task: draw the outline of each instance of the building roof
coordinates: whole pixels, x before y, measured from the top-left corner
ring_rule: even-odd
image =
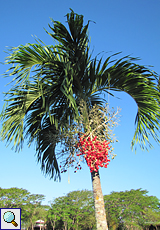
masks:
[[[44,223],[44,221],[42,220],[37,220],[36,223]]]

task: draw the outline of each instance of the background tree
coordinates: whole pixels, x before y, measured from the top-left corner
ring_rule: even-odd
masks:
[[[93,192],[88,190],[74,191],[69,193],[62,197],[55,198],[51,203],[50,201],[50,206],[45,205],[41,205],[41,202],[44,197],[43,195],[34,194],[30,194],[27,190],[23,189],[15,188],[4,189],[0,188],[0,207],[12,208],[16,208],[20,207],[22,211],[22,226],[28,229],[32,229],[35,223],[39,218],[47,222],[48,229],[52,229],[85,230],[96,229],[96,222],[94,212],[94,207]],[[153,196],[149,196],[147,190],[138,189],[134,190],[122,192],[113,192],[109,195],[105,195],[104,197],[106,214],[108,222],[109,229],[113,230],[128,229],[143,229],[147,230],[152,225],[156,227],[160,223],[159,219],[160,215],[160,201],[157,197]]]
[[[44,207],[46,208],[46,206],[43,206],[42,207],[41,203],[44,199],[45,196],[43,195],[36,194],[32,194],[25,189],[15,188],[4,189],[0,188],[0,207],[3,208],[21,208],[21,217],[23,225],[27,226],[29,228],[30,226],[33,230],[33,226],[40,214],[40,209],[42,209],[43,208],[43,214],[45,213],[44,211]]]
[[[22,205],[26,205],[28,201],[28,198],[30,194],[27,190],[18,188],[15,187],[15,188],[4,189],[0,188],[0,207],[3,208],[12,208],[21,207]]]
[[[67,229],[77,230],[78,229],[89,229],[95,226],[94,208],[93,195],[91,191],[83,190],[81,191],[74,191],[67,194],[66,196],[57,198],[52,202],[51,203],[51,207],[49,211],[48,212],[48,217],[53,229],[61,228],[65,228],[67,225]],[[63,225],[60,224],[63,223]]]
[[[56,224],[59,226],[60,225],[62,229],[66,230],[71,227],[70,226],[72,222],[71,218],[70,217],[70,209],[67,197],[64,196],[62,197],[57,198],[53,201],[55,202],[51,204],[51,207],[54,209],[51,211],[52,213],[52,218],[55,218],[52,220],[57,221],[58,219],[58,222]],[[53,210],[54,210],[54,212],[57,207],[57,211],[56,211],[54,215]],[[52,225],[53,227],[53,224]]]
[[[56,225],[56,221],[57,222],[61,219],[60,214],[60,209],[61,209],[60,207],[56,205],[56,201],[53,201],[53,203],[51,203],[51,207],[48,211],[47,217],[48,221],[48,226],[49,224],[51,225],[53,230],[55,230]]]
[[[85,228],[89,227],[93,227],[94,223],[95,223],[95,219],[89,217],[91,214],[93,217],[93,211],[94,211],[93,207],[94,207],[93,197],[93,193],[90,191],[84,190],[80,190],[82,191],[77,191],[71,192],[67,194],[68,202],[70,206],[70,215],[73,221],[72,224],[72,228],[76,230],[77,229],[78,229],[80,225],[82,229],[84,222],[84,218],[85,220],[86,218],[88,223],[86,223]],[[83,224],[81,224],[82,222]]]
[[[153,196],[149,196],[147,195],[148,191],[140,189],[135,190],[131,189],[133,190],[122,192],[113,192],[109,195],[105,195],[104,197],[105,205],[109,227],[111,229],[143,229],[151,224],[156,224],[158,219],[156,218],[159,216],[160,212],[160,201],[157,197]]]
[[[22,149],[24,139],[28,138],[28,145],[35,141],[37,145],[36,149],[38,161],[41,162],[41,168],[46,174],[50,174],[52,178],[60,178],[60,172],[55,149],[59,139],[57,138],[51,143],[47,135],[55,135],[64,134],[70,125],[78,121],[80,115],[79,106],[81,99],[85,102],[89,110],[96,104],[102,107],[103,101],[99,93],[106,92],[112,95],[111,91],[123,91],[129,94],[135,101],[138,107],[136,119],[136,129],[131,146],[138,142],[143,149],[146,142],[151,146],[149,139],[150,134],[156,141],[160,141],[157,134],[159,127],[159,92],[157,89],[158,75],[144,66],[136,64],[137,59],[128,56],[117,60],[112,59],[113,55],[109,57],[102,63],[102,57],[98,61],[98,57],[92,58],[89,54],[89,43],[88,30],[89,22],[83,27],[83,16],[75,14],[71,9],[71,13],[67,15],[67,20],[69,31],[61,22],[53,21],[53,27],[50,25],[51,33],[47,33],[56,40],[56,45],[47,46],[43,42],[37,41],[37,44],[29,44],[12,49],[6,60],[6,64],[12,64],[11,68],[6,72],[6,76],[13,77],[14,86],[5,94],[7,102],[1,114],[2,126],[1,135],[2,139],[10,142],[14,141],[15,150]],[[95,209],[97,225],[97,229],[107,229],[107,226],[103,198],[100,183],[99,171],[92,171],[91,174],[94,193]],[[84,130],[86,133],[86,124],[84,123]]]
[[[37,216],[39,217],[40,212],[39,208],[40,210],[42,200],[44,199],[44,195],[33,194],[28,197],[28,202],[26,206],[22,206],[23,214],[23,219],[24,223],[25,221],[29,222],[32,230],[33,230],[35,222],[36,222],[37,218]]]
[[[109,229],[113,230],[128,229],[148,229],[151,225],[155,226],[160,223],[159,221],[160,209],[160,200],[156,197],[147,195],[148,191],[147,190],[137,189],[135,190],[133,189],[129,191],[113,192],[108,195],[104,195],[105,206],[106,214],[108,222]],[[68,229],[95,229],[96,224],[94,213],[94,203],[92,193],[92,191],[83,190],[79,191],[74,191],[67,194],[63,197],[54,199],[53,204],[51,201],[51,207],[48,213],[52,213],[53,215],[50,220],[55,220],[55,229],[63,228],[64,224],[63,225],[62,217],[61,213],[65,210],[71,220],[71,225],[68,225]],[[68,208],[64,208],[63,203],[57,206],[57,199],[58,201],[66,200],[65,206]],[[57,220],[54,219],[55,215],[58,216]],[[75,224],[78,216],[78,224]]]
[[[149,228],[151,225],[155,227],[156,229],[158,224],[159,226],[160,224],[160,210],[156,211],[158,210],[148,209],[146,215],[145,214],[146,218],[146,223],[144,224],[145,228],[144,228],[145,230],[149,229]]]
[[[36,208],[36,211],[34,215],[34,218],[36,218],[35,222],[38,220],[43,220],[45,225],[46,225],[47,219],[48,211],[50,207],[51,206],[44,205],[40,205],[40,206]],[[41,223],[40,225],[40,230],[42,229]]]

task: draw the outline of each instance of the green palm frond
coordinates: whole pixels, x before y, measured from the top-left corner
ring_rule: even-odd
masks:
[[[89,24],[89,22],[88,21],[87,25],[83,26],[83,15],[79,15],[74,13],[72,9],[70,14],[69,12],[66,16],[67,16],[67,21],[69,28],[69,32],[67,29],[63,24],[57,21],[54,21],[52,18],[53,27],[49,25],[50,29],[54,32],[52,33],[45,31],[59,43],[58,46],[61,50],[65,50],[64,51],[70,60],[74,59],[73,57],[77,56],[77,58],[81,58],[80,57],[85,51],[86,50],[89,39],[88,38],[87,32]],[[74,60],[74,62],[79,60],[77,59],[78,60]]]
[[[111,91],[123,91],[130,95],[135,101],[138,107],[138,111],[135,119],[136,129],[133,139],[132,144],[132,149],[135,143],[139,142],[141,147],[144,148],[146,145],[146,140],[151,148],[152,146],[149,140],[149,134],[159,143],[159,139],[157,133],[159,129],[160,112],[159,103],[159,93],[157,90],[157,77],[158,77],[156,73],[150,72],[152,71],[144,66],[142,66],[132,62],[138,60],[127,56],[114,62],[109,68],[109,61],[111,57],[107,58],[103,65],[101,69],[100,69],[98,64],[99,71],[96,72],[94,68],[90,64],[90,68],[93,68],[94,70],[92,74],[92,87],[94,92],[104,91],[108,93]]]
[[[41,169],[44,173],[46,175],[50,175],[51,178],[53,178],[53,176],[55,181],[58,177],[58,179],[61,180],[60,173],[57,160],[56,153],[56,146],[59,141],[57,137],[58,133],[54,125],[50,125],[49,118],[48,121],[48,125],[47,127],[43,127],[36,135],[36,150],[38,162],[42,163],[41,164]],[[52,140],[51,138],[52,136]]]
[[[15,48],[15,47],[10,50],[10,54],[6,59],[6,64],[12,64],[12,67],[10,67],[4,76],[7,77],[14,77],[12,81],[13,82],[17,84],[15,85],[22,84],[27,84],[27,81],[31,79],[30,78],[32,75],[36,77],[35,70],[44,65],[48,65],[53,62],[57,59],[53,53],[51,47],[43,46],[39,43],[40,44],[28,44],[24,46],[22,45],[18,47]],[[41,74],[41,71],[39,71],[39,74]]]

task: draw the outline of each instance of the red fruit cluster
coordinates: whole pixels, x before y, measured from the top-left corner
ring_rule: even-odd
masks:
[[[78,172],[76,171],[80,169],[81,170],[82,169],[79,163],[78,166],[75,167],[75,169],[74,173]]]
[[[96,141],[97,137],[96,135],[91,141],[91,138],[89,137],[85,139],[85,135],[82,139],[82,137],[79,138],[79,143],[77,144],[77,148],[80,148],[80,153],[77,154],[77,156],[84,155],[85,161],[86,159],[87,164],[90,168],[90,172],[94,172],[93,171],[97,172],[99,168],[99,167],[103,167],[107,168],[108,162],[110,161],[108,158],[108,150],[110,149],[109,144],[109,142],[105,141],[101,142],[97,140]]]

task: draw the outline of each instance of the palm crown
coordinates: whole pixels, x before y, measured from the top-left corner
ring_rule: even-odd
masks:
[[[47,33],[56,40],[56,45],[47,46],[41,40],[36,40],[37,44],[30,44],[13,48],[6,60],[6,64],[12,64],[5,76],[13,76],[13,82],[16,84],[4,95],[9,97],[4,100],[7,102],[1,113],[1,119],[3,122],[1,133],[2,140],[6,139],[9,143],[13,140],[16,151],[21,149],[25,138],[28,138],[29,146],[34,140],[36,143],[37,156],[42,165],[42,170],[56,179],[58,177],[60,180],[60,173],[55,151],[56,145],[59,141],[58,137],[51,143],[47,137],[49,133],[56,134],[64,132],[68,125],[78,120],[79,114],[79,100],[84,99],[90,109],[94,104],[103,105],[103,100],[100,96],[101,91],[109,93],[113,96],[112,91],[123,91],[129,94],[135,101],[138,107],[137,115],[135,120],[136,128],[132,143],[132,147],[138,140],[143,149],[147,140],[150,147],[149,137],[150,133],[156,141],[159,141],[157,133],[159,126],[159,118],[160,114],[159,105],[159,93],[157,89],[157,82],[158,76],[149,69],[143,66],[134,63],[137,59],[127,56],[117,60],[111,59],[118,54],[110,56],[102,63],[102,58],[98,61],[98,57],[92,58],[89,54],[89,47],[88,30],[89,22],[83,27],[83,16],[75,14],[71,9],[71,13],[67,14],[67,21],[69,30],[61,23],[57,21],[53,21],[53,27],[50,26],[51,33]]]

